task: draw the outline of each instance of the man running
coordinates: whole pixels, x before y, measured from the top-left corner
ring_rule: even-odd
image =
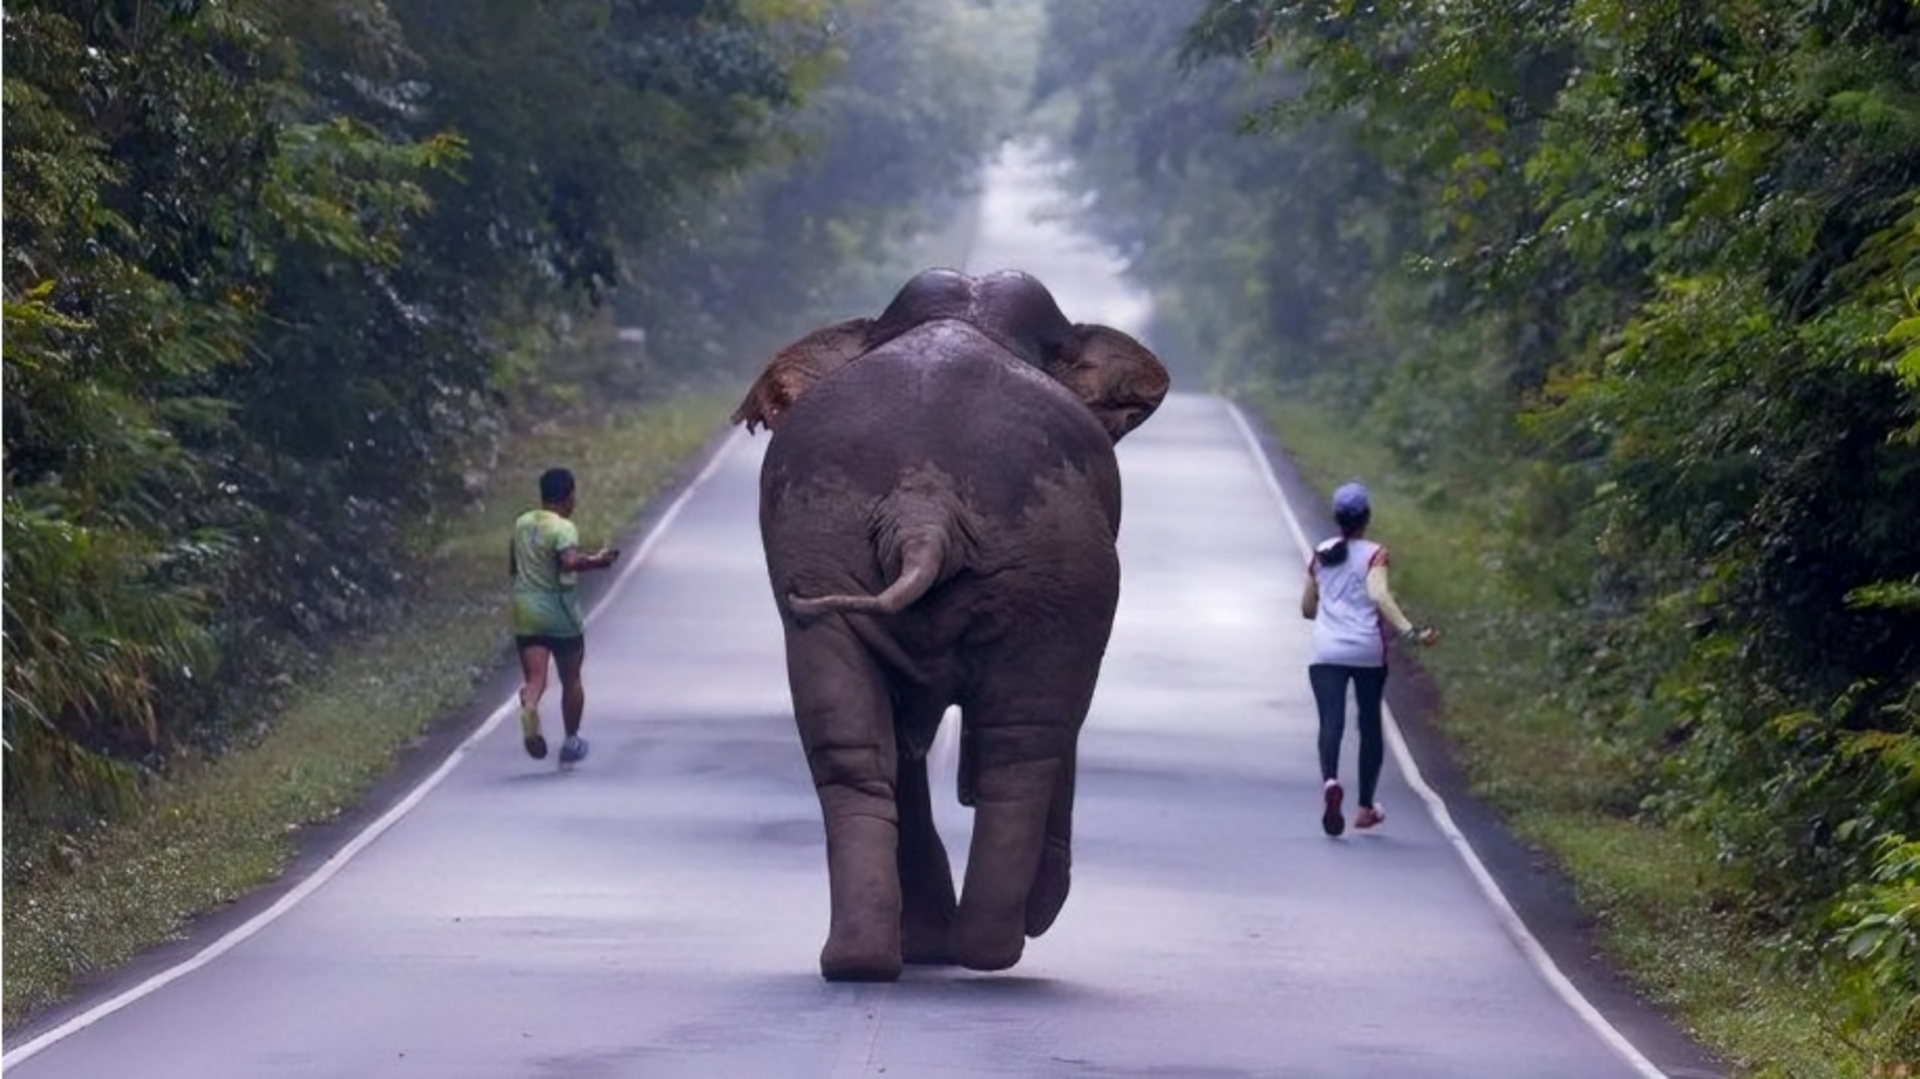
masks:
[[[570,518],[575,507],[575,482],[570,470],[553,467],[539,478],[541,506],[517,517],[509,553],[512,584],[511,619],[523,671],[523,686],[520,692],[520,718],[525,749],[534,759],[543,759],[549,750],[541,729],[539,705],[546,688],[550,658],[559,669],[562,690],[561,705],[565,737],[557,759],[563,768],[577,763],[588,755],[588,743],[578,735],[584,708],[582,669],[584,657],[584,623],[577,597],[577,575],[580,571],[604,569],[614,564],[620,552],[609,547],[586,553],[578,549],[578,530]]]

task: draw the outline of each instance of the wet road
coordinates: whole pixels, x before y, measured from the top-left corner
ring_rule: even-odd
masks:
[[[731,439],[594,610],[588,666],[591,760],[571,774],[525,759],[504,709],[371,835],[165,985],[144,985],[34,1041],[9,1041],[9,1078],[478,1077],[1216,1076],[1611,1077],[1658,1074],[1555,989],[1393,759],[1383,783],[1386,828],[1332,842],[1320,833],[1298,530],[1248,432],[1223,400],[1180,394],[1120,447],[1126,494],[1120,616],[1082,747],[1073,894],[1055,927],[1003,975],[912,969],[897,985],[827,985],[816,974],[827,901],[820,822],[787,709],[781,644],[755,533],[755,475],[764,440]],[[1041,178],[1017,160],[995,172],[972,270],[1027,267],[1053,287],[1069,317],[1138,329],[1145,304],[1117,284],[1104,258],[1029,220]],[[964,860],[967,817],[951,800],[951,752],[944,741],[935,765],[943,828],[957,863]]]

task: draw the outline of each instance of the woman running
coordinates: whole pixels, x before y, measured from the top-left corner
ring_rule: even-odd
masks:
[[[1357,829],[1373,829],[1386,819],[1374,796],[1384,759],[1382,700],[1387,674],[1388,627],[1408,643],[1431,645],[1439,639],[1436,629],[1416,627],[1400,609],[1389,589],[1387,548],[1364,537],[1371,515],[1368,492],[1361,483],[1350,482],[1335,490],[1331,511],[1341,534],[1318,545],[1310,562],[1302,602],[1302,615],[1313,621],[1314,657],[1308,671],[1319,717],[1319,755],[1324,782],[1322,826],[1328,836],[1340,836],[1346,827],[1342,809],[1344,792],[1337,775],[1344,731],[1348,683],[1353,685],[1360,742]]]

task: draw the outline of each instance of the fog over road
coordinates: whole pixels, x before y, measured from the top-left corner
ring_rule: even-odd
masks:
[[[385,827],[243,929],[197,967],[155,988],[129,982],[119,1006],[67,1012],[64,1026],[16,1034],[5,1062],[8,1079],[275,1077],[754,1077],[1181,1076],[1618,1077],[1661,1073],[1554,985],[1391,755],[1381,796],[1391,820],[1377,833],[1330,840],[1320,833],[1314,713],[1305,675],[1310,630],[1297,611],[1304,556],[1291,512],[1247,428],[1223,399],[1184,392],[1119,447],[1126,497],[1119,618],[1081,748],[1073,893],[1055,926],[1004,974],[913,967],[894,985],[825,984],[816,971],[827,919],[827,884],[819,813],[788,710],[780,630],[764,575],[755,517],[757,466],[767,438],[732,437],[642,548],[636,543],[590,625],[587,671],[592,758],[571,774],[525,757],[505,706]],[[1031,217],[1047,193],[1043,169],[1015,153],[990,172],[981,234],[968,270],[1026,268],[1052,288],[1069,318],[1142,331],[1148,306],[1100,252]],[[943,830],[956,863],[964,863],[968,814],[953,803],[951,751],[944,740],[934,769]]]

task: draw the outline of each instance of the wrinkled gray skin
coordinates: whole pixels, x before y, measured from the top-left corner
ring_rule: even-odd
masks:
[[[1151,352],[1119,330],[1069,323],[1040,282],[1012,271],[978,278],[930,270],[909,282],[879,319],[840,322],[792,343],[771,362],[733,419],[773,430],[761,478],[761,524],[769,574],[785,630],[789,680],[797,723],[821,804],[826,831],[832,914],[820,968],[829,980],[893,980],[906,962],[1004,970],[1053,922],[1068,894],[1076,744],[1108,640],[1120,583],[1115,544],[1122,494],[1112,445],[1156,409],[1168,389],[1168,374]],[[962,713],[960,797],[976,813],[966,879],[959,896],[931,812],[926,755],[944,710],[957,703]]]

